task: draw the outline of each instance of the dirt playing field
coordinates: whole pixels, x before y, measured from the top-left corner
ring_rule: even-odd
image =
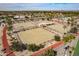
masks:
[[[41,28],[36,28],[38,29],[25,30],[27,31],[20,32],[18,33],[21,40],[25,43],[32,44],[33,43],[37,44],[37,45],[47,41],[54,38],[54,34],[48,31]]]
[[[64,28],[64,26],[60,24],[55,24],[47,27],[50,28],[53,30],[53,29],[58,32],[62,34],[63,34],[70,30],[70,26],[69,26],[66,28]]]

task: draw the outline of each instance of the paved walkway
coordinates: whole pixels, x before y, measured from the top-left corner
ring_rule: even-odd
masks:
[[[3,31],[2,39],[3,49],[7,49],[3,52],[5,52],[6,56],[15,56],[15,53],[14,55],[13,51],[10,50],[9,45],[7,39],[6,30],[7,32],[7,26],[4,26]]]

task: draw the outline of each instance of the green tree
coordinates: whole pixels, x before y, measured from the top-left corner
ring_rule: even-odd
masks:
[[[30,51],[34,51],[33,52],[38,50],[45,47],[43,46],[45,45],[40,44],[40,45],[33,44],[29,44],[28,47],[29,52]]]
[[[33,51],[33,52],[39,50],[39,47],[37,45],[33,44],[29,44],[28,46],[28,50]]]
[[[11,24],[8,28],[8,31],[12,31],[13,30],[13,26]]]
[[[68,35],[64,37],[63,36],[63,41],[66,42],[68,42],[72,40],[73,39],[75,39],[75,36],[71,34]]]
[[[52,49],[49,49],[43,53],[42,56],[56,56],[57,54],[57,52]]]
[[[78,31],[77,27],[72,27],[74,28],[71,28],[70,32],[73,33],[77,33]]]
[[[6,18],[5,16],[6,22],[8,25],[8,31],[14,30],[13,29],[12,22],[11,18],[7,16]]]
[[[55,34],[54,38],[56,41],[60,41],[60,36],[56,35]]]
[[[12,42],[11,49],[15,51],[22,51],[27,49],[27,45],[23,44],[21,44],[18,42],[14,42],[16,41]]]

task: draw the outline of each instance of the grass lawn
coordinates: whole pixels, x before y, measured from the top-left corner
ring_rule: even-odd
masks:
[[[79,40],[78,42],[74,52],[74,56],[79,56]]]

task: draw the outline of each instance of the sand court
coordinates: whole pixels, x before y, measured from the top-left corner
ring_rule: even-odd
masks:
[[[37,29],[33,29],[24,31],[18,33],[20,38],[24,44],[25,43],[32,44],[33,43],[37,44],[37,45],[47,41],[51,39],[53,39],[55,34],[52,33],[48,31],[43,29],[44,28],[35,28]]]

